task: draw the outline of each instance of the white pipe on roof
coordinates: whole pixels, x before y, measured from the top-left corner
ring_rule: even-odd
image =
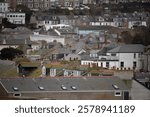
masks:
[[[56,29],[54,29],[55,32],[60,36],[61,36],[61,33]]]

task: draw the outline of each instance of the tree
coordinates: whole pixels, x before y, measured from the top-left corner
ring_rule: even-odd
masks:
[[[15,59],[14,58],[19,56],[23,54],[23,52],[21,50],[12,48],[3,48],[0,52],[0,57],[2,60],[6,60],[6,59],[11,60]]]
[[[129,31],[125,31],[121,33],[121,36],[123,40],[126,44],[130,44],[131,43],[133,38],[130,32]]]
[[[17,5],[16,10],[18,12],[24,12],[26,15],[26,23],[28,24],[30,21],[30,17],[31,19],[32,12],[27,6],[21,5]]]
[[[2,21],[2,26],[4,26],[6,28],[16,28],[16,25],[10,22],[9,22],[7,18],[3,18]]]
[[[134,44],[144,44],[144,41],[140,34],[136,34],[133,39],[132,42]]]

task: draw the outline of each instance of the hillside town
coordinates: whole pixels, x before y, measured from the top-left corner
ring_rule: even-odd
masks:
[[[150,0],[0,0],[0,99],[46,99],[71,100],[69,99],[82,100],[90,99],[97,100],[149,100],[150,98],[150,6]]]

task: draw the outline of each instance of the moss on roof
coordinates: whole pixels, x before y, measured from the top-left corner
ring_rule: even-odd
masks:
[[[39,67],[40,65],[40,63],[38,62],[21,62],[20,65],[21,63],[22,67]]]

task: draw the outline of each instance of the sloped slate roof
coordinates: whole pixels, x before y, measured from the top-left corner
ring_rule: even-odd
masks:
[[[107,52],[110,53],[140,53],[144,52],[144,46],[140,44],[129,44],[125,45],[119,46],[115,48],[110,50],[110,51]]]
[[[72,90],[71,86],[77,87],[75,88],[78,89],[74,91],[78,91],[80,92],[85,91],[93,91],[112,90],[116,90],[113,86],[113,85],[117,85],[120,91],[121,90],[128,90],[128,89],[122,80],[116,77],[99,77],[93,78],[95,77],[87,78],[85,77],[81,78],[46,78],[47,79],[42,78],[30,79],[32,78],[17,79],[19,78],[13,79],[0,79],[0,85],[3,86],[6,91],[10,93],[13,92],[38,92],[45,92],[58,91],[65,91],[60,87],[63,85],[68,89],[64,92],[72,92],[75,90]],[[41,91],[39,88],[39,86],[44,88],[45,89]],[[12,88],[14,87],[18,88],[18,91],[16,91]]]
[[[4,45],[18,45],[31,44],[30,40],[26,39],[8,39],[4,40],[1,40],[0,42],[0,46],[1,44]],[[5,40],[6,43],[5,44],[3,43]]]

